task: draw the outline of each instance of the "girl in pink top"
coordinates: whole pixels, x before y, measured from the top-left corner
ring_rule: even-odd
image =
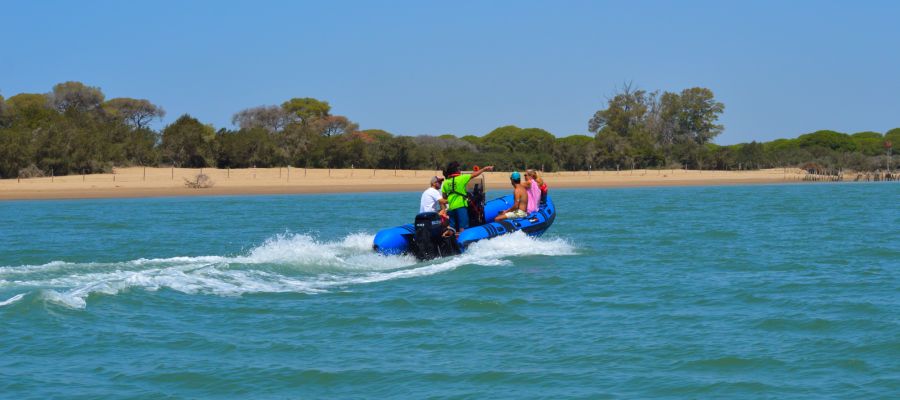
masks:
[[[525,185],[528,196],[527,207],[526,212],[530,214],[538,210],[541,197],[541,192],[540,185],[536,179],[536,173],[529,169],[526,173],[526,183]]]

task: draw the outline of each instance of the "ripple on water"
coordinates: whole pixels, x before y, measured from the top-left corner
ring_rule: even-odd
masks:
[[[786,185],[776,186],[556,191],[560,215],[547,237],[508,236],[484,243],[461,257],[422,263],[410,257],[379,257],[370,252],[373,229],[409,220],[411,193],[92,201],[4,203],[1,219],[16,230],[0,246],[0,341],[0,398],[125,397],[166,398],[448,398],[889,398],[900,391],[896,360],[900,359],[900,275],[896,223],[897,185]],[[191,220],[203,209],[203,222]]]
[[[689,370],[708,371],[713,371],[719,373],[729,372],[731,373],[743,371],[758,370],[763,370],[776,367],[783,367],[786,363],[776,358],[768,357],[746,358],[735,356],[726,356],[707,359],[700,359],[681,362],[680,368]]]
[[[474,312],[497,313],[507,313],[511,311],[511,308],[507,306],[504,302],[495,300],[467,298],[455,301],[453,304],[456,308],[462,311]]]
[[[399,298],[390,298],[385,300],[380,303],[379,302],[380,306],[385,307],[388,309],[410,309],[415,308],[415,304],[406,298]]]
[[[707,230],[699,234],[699,237],[703,239],[718,240],[731,240],[739,238],[738,232],[729,230]]]
[[[782,318],[766,318],[757,322],[754,326],[759,329],[776,332],[795,332],[818,333],[827,333],[836,329],[837,325],[835,322],[820,318],[798,318],[794,319]]]
[[[736,297],[738,300],[750,305],[771,303],[773,300],[770,298],[761,295],[745,292],[741,292]]]

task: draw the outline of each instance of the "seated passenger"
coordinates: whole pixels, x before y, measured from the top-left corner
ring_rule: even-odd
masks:
[[[535,174],[534,170],[528,169],[525,174],[525,181],[522,185],[526,190],[528,196],[526,212],[530,214],[538,211],[541,196],[540,185],[535,179],[536,174]]]
[[[514,189],[514,198],[512,207],[504,211],[502,211],[496,216],[495,221],[500,221],[506,219],[516,219],[525,218],[527,215],[526,211],[528,203],[528,195],[526,190],[521,183],[521,177],[519,172],[513,172],[509,178]]]
[[[532,180],[538,183],[538,186],[541,190],[541,203],[542,205],[547,202],[547,182],[540,176],[536,170],[530,169],[526,172],[532,177]]]
[[[430,183],[430,187],[423,192],[420,201],[420,206],[419,213],[428,212],[442,212],[444,200],[440,190],[443,179],[437,176],[432,176]]]

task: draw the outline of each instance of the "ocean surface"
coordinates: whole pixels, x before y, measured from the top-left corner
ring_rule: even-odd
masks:
[[[373,255],[370,243],[377,229],[411,222],[420,193],[349,194],[0,202],[0,399],[86,398],[572,398],[887,399],[900,397],[900,185],[891,183],[790,185],[572,190],[550,190],[560,214],[546,235],[536,239],[517,234],[478,243],[462,256],[422,263],[409,258]]]

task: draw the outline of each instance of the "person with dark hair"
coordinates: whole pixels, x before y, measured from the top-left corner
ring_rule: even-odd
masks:
[[[513,206],[506,210],[502,211],[495,217],[495,221],[500,221],[506,219],[518,219],[525,218],[527,215],[526,211],[528,204],[528,194],[525,188],[521,183],[521,176],[519,172],[515,171],[510,175],[510,181],[514,189],[514,197]]]
[[[437,176],[433,176],[430,181],[430,186],[425,190],[421,196],[419,213],[430,212],[442,212],[444,207],[443,207],[446,202],[443,198],[440,189],[443,179]]]
[[[455,230],[460,233],[469,226],[469,212],[468,195],[466,189],[467,185],[471,179],[479,176],[484,172],[493,170],[493,166],[486,166],[470,174],[462,174],[458,162],[454,161],[450,163],[445,171],[445,179],[442,185],[441,190],[443,196],[447,202],[447,213],[450,219],[450,226]]]

